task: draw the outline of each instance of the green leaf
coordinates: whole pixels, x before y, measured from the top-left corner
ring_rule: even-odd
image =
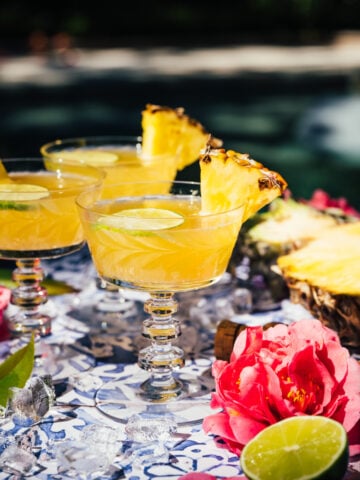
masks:
[[[34,342],[34,337],[33,334],[28,344],[12,354],[0,364],[0,405],[6,407],[10,392],[10,388],[14,387],[23,388],[32,373],[34,365],[34,353],[35,349]]]
[[[79,291],[64,282],[57,281],[52,279],[46,279],[42,282],[42,286],[47,290],[48,295],[60,295],[64,294],[75,293]],[[14,289],[16,285],[12,278],[12,271],[7,269],[0,269],[0,285],[4,286],[10,289]]]

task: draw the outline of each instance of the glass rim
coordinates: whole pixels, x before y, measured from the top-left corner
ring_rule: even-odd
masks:
[[[102,185],[106,175],[101,169],[91,165],[79,164],[78,162],[66,161],[59,159],[48,159],[40,156],[38,157],[5,157],[0,159],[0,162],[5,166],[8,164],[23,164],[25,168],[13,170],[9,172],[5,169],[7,174],[16,173],[49,173],[58,176],[62,173],[68,173],[66,166],[70,169],[76,169],[78,170],[77,174],[87,179],[92,179],[94,181],[86,182],[84,188],[86,189],[93,188],[97,188]],[[50,192],[74,190],[75,186],[70,186],[63,188],[48,188],[49,193]],[[45,162],[51,162],[60,168],[56,170],[46,169]],[[39,168],[26,171],[26,165],[34,164],[39,163]],[[7,192],[1,188],[4,185],[8,185],[8,183],[2,183],[0,179],[0,191]],[[64,167],[62,171],[61,167]]]
[[[97,149],[101,150],[103,147],[105,152],[108,147],[120,148],[136,147],[138,153],[137,157],[143,160],[145,165],[147,162],[151,163],[159,161],[159,162],[167,158],[172,158],[176,156],[176,154],[166,153],[150,155],[142,155],[142,135],[114,135],[95,135],[59,138],[44,144],[40,147],[40,154],[46,158],[50,158],[63,150],[68,151],[79,148]],[[120,162],[116,162],[113,164],[103,165],[105,166],[99,165],[98,168],[116,168],[119,164],[123,165],[132,164],[134,163],[131,161],[121,159]],[[85,160],[83,163],[87,163]]]
[[[40,154],[47,154],[48,149],[51,147],[79,143],[83,143],[82,146],[86,146],[87,142],[105,142],[107,143],[112,140],[117,141],[121,141],[136,142],[141,144],[143,138],[139,135],[87,135],[71,137],[66,137],[58,138],[54,140],[44,143],[40,148]]]
[[[194,198],[201,198],[201,185],[200,181],[182,180],[177,180],[173,181],[169,180],[152,180],[150,181],[140,181],[118,182],[117,184],[106,186],[107,185],[101,187],[103,192],[107,190],[112,191],[116,190],[120,186],[139,185],[143,185],[147,184],[152,185],[170,184],[172,187],[177,185],[192,186],[196,186],[199,194],[194,196]],[[81,200],[99,187],[92,186],[85,189],[74,199],[78,207],[86,211],[91,212],[95,204],[102,199],[95,199],[91,206],[84,205]],[[106,198],[102,201],[110,203],[120,199],[120,198],[135,199],[147,197],[152,197],[158,194],[150,193],[148,194],[128,194],[115,196],[112,198]],[[205,213],[201,214],[202,217],[207,218],[225,215],[245,208],[245,202],[235,207],[222,211]],[[107,218],[113,215],[99,212],[95,212]],[[170,192],[166,193],[161,192],[159,195],[164,196],[169,196],[174,195]],[[184,217],[187,218],[191,218],[192,214]],[[187,192],[182,195],[186,196]]]

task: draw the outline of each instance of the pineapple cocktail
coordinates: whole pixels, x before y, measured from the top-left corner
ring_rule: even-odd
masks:
[[[41,146],[41,152],[45,158],[59,158],[74,161],[80,164],[91,165],[100,169],[105,173],[104,185],[109,186],[125,181],[134,182],[140,179],[145,180],[155,180],[159,178],[159,171],[164,179],[171,179],[175,178],[177,170],[174,158],[168,155],[149,155],[142,152],[142,141],[141,137],[119,136],[101,136],[97,137],[89,137],[57,140]],[[126,298],[121,289],[97,277],[96,282],[97,287],[101,293],[94,302],[93,308],[100,316],[93,319],[95,331],[98,327],[102,328],[110,322],[119,325],[125,315],[132,315],[134,311],[134,303]],[[88,328],[90,324],[88,315],[85,319]],[[81,304],[81,310],[86,311],[86,306]],[[77,315],[78,319],[83,315]],[[120,315],[119,319],[116,314]]]
[[[141,113],[142,136],[99,136],[76,138],[60,139],[47,143],[40,148],[41,154],[46,158],[60,158],[87,164],[102,169],[105,174],[104,185],[108,186],[124,182],[131,182],[156,180],[160,179],[170,181],[174,180],[177,173],[198,159],[200,150],[210,141],[212,146],[218,146],[222,144],[221,140],[210,137],[208,132],[201,123],[185,114],[184,108],[176,108],[147,104],[145,109]]]
[[[51,333],[51,318],[39,310],[39,306],[47,302],[46,290],[40,285],[43,275],[40,265],[40,258],[53,258],[71,253],[82,247],[84,243],[83,231],[75,204],[75,197],[85,189],[102,183],[103,173],[92,167],[83,168],[72,164],[66,164],[61,161],[43,161],[43,159],[4,159],[0,165],[0,222],[1,226],[0,247],[0,258],[16,260],[17,267],[12,275],[18,286],[12,292],[11,303],[21,308],[14,316],[9,319],[9,329],[15,335],[36,331],[42,335]]]
[[[135,188],[135,182],[161,180],[170,181],[174,180],[178,172],[198,159],[201,148],[205,148],[209,135],[206,130],[199,122],[185,114],[184,109],[180,108],[173,108],[148,104],[141,114],[142,137],[122,136],[104,136],[67,139],[60,139],[46,144],[41,147],[41,154],[47,158],[58,158],[67,159],[94,166],[103,170],[105,174],[104,185],[111,186],[123,182],[128,182],[129,194],[142,193],[138,184]],[[124,312],[132,314],[134,303],[126,299],[119,289],[101,278],[97,278],[96,282],[99,289],[104,292],[94,306],[95,310],[101,313],[111,312],[112,316],[101,317],[102,324],[108,322],[113,318],[118,324],[120,320],[113,315],[117,312],[123,317]],[[213,143],[218,145],[220,141],[214,138]],[[86,322],[88,326],[88,316]],[[97,322],[95,318],[95,327]]]
[[[105,174],[104,183],[105,186],[115,185],[121,182],[135,182],[140,179],[145,181],[158,179],[160,171],[161,173],[161,178],[171,180],[175,178],[177,170],[175,161],[166,154],[152,155],[148,155],[142,151],[142,141],[141,137],[131,136],[99,136],[57,140],[41,146],[41,154],[46,158],[59,158],[70,161],[93,166],[102,170]]]
[[[151,344],[139,352],[138,362],[141,368],[150,372],[150,377],[141,386],[140,397],[149,402],[162,403],[185,395],[183,384],[173,375],[173,371],[184,366],[184,351],[171,343],[180,333],[180,324],[173,316],[177,309],[174,293],[202,288],[214,283],[224,274],[242,223],[253,213],[277,196],[281,194],[286,185],[282,178],[248,157],[228,151],[210,149],[200,158],[201,182],[154,182],[136,183],[133,188],[143,194],[129,194],[129,185],[125,183],[112,188],[104,189],[99,199],[95,201],[92,190],[82,193],[77,200],[81,219],[93,260],[100,275],[113,284],[147,291],[151,296],[145,303],[145,311],[151,315],[143,324],[143,336],[151,340]]]
[[[138,182],[132,186],[134,191],[150,192],[145,195],[128,194],[129,184],[117,184],[116,189],[104,188],[101,198],[98,202],[91,204],[92,192],[85,192],[78,200],[85,234],[96,267],[101,277],[112,283],[151,292],[166,291],[176,292],[202,288],[216,281],[225,271],[241,224],[242,216],[242,205],[228,212],[214,215],[202,215],[201,208],[200,185],[194,182],[152,182],[146,183]],[[90,213],[85,214],[88,208]]]
[[[143,369],[151,372],[151,377],[141,386],[146,400],[160,402],[178,397],[183,392],[181,383],[173,378],[172,371],[184,366],[184,351],[171,343],[180,333],[179,322],[172,316],[177,310],[177,303],[173,297],[174,293],[205,287],[218,280],[226,268],[242,222],[243,212],[242,204],[231,210],[213,215],[201,215],[200,184],[193,182],[148,182],[133,184],[133,190],[143,191],[142,195],[128,195],[130,185],[126,183],[103,189],[100,199],[95,201],[93,191],[83,192],[77,199],[81,219],[91,254],[98,272],[105,280],[115,285],[147,291],[151,296],[145,303],[145,311],[152,316],[143,322],[143,335],[152,341],[151,345],[139,352],[138,363]]]

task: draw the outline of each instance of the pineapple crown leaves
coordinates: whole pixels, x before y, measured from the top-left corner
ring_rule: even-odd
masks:
[[[34,342],[34,336],[33,334],[28,344],[18,350],[5,359],[0,365],[0,406],[6,407],[10,394],[10,390],[15,387],[19,388],[23,388],[30,376],[32,372],[34,364],[34,353],[35,349]]]

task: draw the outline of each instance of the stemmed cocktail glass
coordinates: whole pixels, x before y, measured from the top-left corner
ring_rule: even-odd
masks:
[[[41,154],[47,158],[59,158],[78,162],[87,165],[92,165],[102,170],[105,174],[104,186],[112,186],[124,181],[129,182],[155,180],[161,178],[165,180],[174,180],[177,171],[175,159],[164,155],[145,157],[142,151],[142,141],[140,137],[134,136],[121,136],[99,136],[76,138],[60,139],[46,144],[41,147]],[[83,321],[89,329],[114,331],[123,323],[128,331],[134,325],[133,318],[138,313],[134,303],[124,293],[122,286],[107,282],[102,278],[96,277],[96,286],[99,294],[91,298],[90,302],[77,299],[78,303],[70,312],[79,321]]]
[[[150,181],[148,182],[122,183],[115,186],[104,188],[99,199],[94,193],[94,188],[82,193],[77,200],[80,216],[93,260],[100,277],[114,285],[147,292],[151,296],[145,301],[144,310],[150,316],[143,323],[142,333],[149,341],[149,345],[138,353],[139,378],[148,377],[142,382],[128,383],[125,373],[121,379],[106,384],[98,391],[97,398],[99,409],[122,422],[137,408],[160,414],[176,410],[183,419],[187,400],[201,395],[201,383],[199,377],[193,382],[189,379],[181,379],[178,373],[185,364],[184,351],[172,343],[181,333],[180,321],[174,316],[178,306],[173,294],[202,288],[213,284],[224,274],[242,223],[243,206],[217,214],[203,214],[201,210],[201,199],[200,184],[195,182],[178,182]]]
[[[44,160],[40,158],[3,159],[0,165],[0,223],[1,227],[0,244],[0,258],[17,262],[12,276],[17,285],[13,290],[11,296],[12,308],[7,316],[8,326],[11,335],[17,337],[27,336],[34,332],[36,336],[48,336],[51,332],[51,322],[53,314],[46,311],[47,291],[41,284],[44,274],[40,263],[42,259],[51,259],[69,254],[81,248],[85,242],[82,228],[75,203],[75,197],[83,190],[92,186],[100,187],[103,179],[103,172],[91,166],[82,167],[59,160]],[[99,193],[94,189],[94,195]]]

